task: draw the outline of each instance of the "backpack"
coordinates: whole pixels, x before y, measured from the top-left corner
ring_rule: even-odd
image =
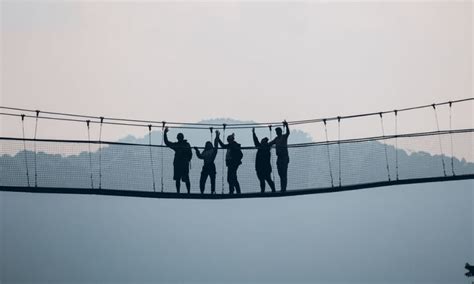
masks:
[[[242,164],[243,153],[241,149],[241,145],[237,143],[236,142],[236,147],[235,147],[233,152],[233,156],[235,160],[238,165]]]
[[[191,161],[192,157],[193,153],[192,155],[192,150],[190,144],[186,142],[185,147],[183,153],[184,151],[184,157],[185,157],[187,161]]]

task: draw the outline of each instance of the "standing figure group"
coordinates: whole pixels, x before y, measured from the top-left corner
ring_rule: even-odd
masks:
[[[211,188],[211,193],[215,195],[216,179],[216,171],[215,160],[219,146],[226,150],[225,162],[227,169],[227,180],[229,187],[229,194],[241,194],[241,189],[237,174],[238,169],[242,162],[243,155],[240,144],[235,141],[235,134],[227,135],[227,145],[220,138],[220,132],[216,130],[216,136],[214,142],[207,141],[202,152],[196,147],[194,147],[197,157],[203,160],[203,165],[200,178],[200,192],[204,193],[207,179],[210,178]],[[286,132],[283,134],[282,128],[278,127],[275,130],[277,136],[271,141],[266,137],[259,141],[255,133],[255,129],[252,130],[254,144],[257,149],[255,164],[255,168],[260,184],[261,193],[265,192],[266,182],[270,187],[272,192],[275,192],[275,184],[271,177],[272,170],[271,161],[271,148],[275,145],[277,158],[277,168],[280,179],[281,192],[285,192],[287,187],[287,174],[289,161],[288,146],[288,138],[290,134],[288,124],[285,120],[283,123]],[[190,193],[189,167],[192,156],[191,146],[184,138],[182,132],[177,135],[177,142],[170,142],[167,136],[169,129],[165,127],[164,136],[164,141],[166,146],[174,150],[175,154],[173,163],[174,169],[173,177],[176,183],[176,189],[179,194],[180,190],[181,180],[185,183],[188,193]]]
[[[255,167],[260,184],[261,192],[265,192],[265,182],[267,182],[274,193],[275,191],[275,185],[271,178],[272,167],[271,166],[271,147],[275,144],[277,159],[277,168],[280,179],[281,192],[285,192],[287,187],[287,174],[289,161],[288,146],[288,138],[290,134],[288,123],[284,120],[283,124],[286,129],[285,135],[280,127],[275,128],[276,136],[270,143],[267,137],[264,138],[259,142],[254,129],[252,128],[254,144],[257,149],[257,153]]]

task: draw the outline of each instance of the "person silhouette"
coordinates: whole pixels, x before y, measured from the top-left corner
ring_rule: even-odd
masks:
[[[190,193],[189,165],[192,158],[192,153],[190,144],[184,139],[184,135],[181,133],[177,133],[177,142],[170,142],[167,136],[169,129],[167,126],[164,131],[164,142],[167,147],[171,148],[175,152],[173,164],[174,171],[173,178],[175,180],[177,193],[180,193],[180,189],[181,181],[185,183],[187,188],[187,192]]]
[[[277,136],[268,144],[271,146],[275,145],[276,149],[277,161],[277,168],[280,179],[281,191],[285,193],[287,186],[287,179],[288,165],[290,161],[288,151],[288,138],[290,134],[290,130],[287,122],[284,120],[283,124],[286,129],[286,133],[284,135],[281,127],[277,127],[275,130]]]
[[[196,156],[200,159],[204,160],[204,162],[201,173],[200,180],[200,191],[202,195],[205,190],[205,185],[208,177],[210,177],[211,187],[211,194],[215,194],[216,178],[216,167],[214,161],[216,157],[218,150],[218,143],[217,138],[214,141],[214,146],[209,140],[205,144],[205,148],[201,154],[199,150],[196,146],[194,148],[196,152]]]
[[[270,140],[266,137],[259,142],[258,138],[255,132],[255,128],[253,128],[252,131],[254,144],[257,149],[255,164],[255,168],[258,178],[260,182],[260,188],[262,193],[265,192],[266,181],[270,187],[272,192],[275,192],[275,184],[271,178],[271,174],[272,170],[270,159],[271,161],[271,147],[268,141]]]
[[[235,189],[237,195],[241,193],[240,185],[237,176],[237,172],[238,168],[242,163],[243,154],[241,150],[241,145],[235,141],[235,134],[228,135],[227,140],[228,144],[224,144],[220,138],[220,132],[216,130],[216,138],[219,144],[222,148],[227,149],[225,162],[228,170],[227,173],[227,179],[229,186],[229,194],[233,194]]]

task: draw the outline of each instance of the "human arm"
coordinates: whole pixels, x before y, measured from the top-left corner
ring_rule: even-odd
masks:
[[[260,142],[258,141],[258,137],[257,137],[255,132],[255,128],[252,128],[252,134],[255,147],[259,147],[260,146]]]
[[[167,126],[164,130],[164,136],[163,138],[165,139],[163,139],[166,146],[171,147],[172,145],[172,143],[168,140],[168,136],[167,135],[169,131],[169,129]]]
[[[286,130],[285,136],[288,137],[289,137],[290,133],[290,131],[289,126],[287,121],[285,121],[287,120],[283,121],[283,125],[285,126]]]
[[[273,140],[268,142],[269,146],[271,147],[276,144],[277,138],[279,137],[275,137]]]
[[[228,144],[225,144],[221,141],[220,136],[220,132],[216,130],[216,139],[218,144],[223,148],[228,148]]]
[[[219,143],[217,135],[214,141],[214,148],[217,152],[218,146],[219,148],[219,144],[218,141]]]
[[[196,155],[199,159],[203,159],[203,157],[198,148],[196,147],[194,147],[196,154]]]
[[[216,137],[214,141],[214,146],[213,150],[214,156],[216,156],[218,151],[219,145],[217,137]]]

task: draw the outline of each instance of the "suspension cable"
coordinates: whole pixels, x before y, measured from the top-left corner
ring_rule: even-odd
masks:
[[[452,126],[452,102],[450,102],[449,105],[449,125],[450,133],[451,159],[451,165],[452,175],[455,176],[454,163],[454,150],[453,143]]]
[[[34,132],[34,167],[35,187],[37,187],[37,150],[36,143],[38,124],[38,119],[40,111],[36,109],[35,131]]]
[[[151,136],[152,132],[152,124],[148,125],[149,135],[149,149],[150,159],[151,169],[153,184],[153,189],[154,193],[156,191],[155,180],[154,167],[153,162],[152,149],[151,144],[152,146],[152,140]]]
[[[161,149],[160,147],[161,155],[161,192],[164,192],[164,155],[163,151],[164,137],[164,132],[166,124],[166,122],[165,121],[161,121],[162,125],[161,142]]]
[[[339,172],[339,187],[343,186],[342,185],[341,172],[341,147],[340,143],[341,139],[340,137],[341,121],[340,117],[338,117],[338,150],[338,154]]]
[[[100,122],[99,139],[99,189],[101,189],[102,181],[102,138],[102,129],[104,117],[100,117]]]
[[[28,187],[30,187],[29,172],[27,158],[26,142],[25,137],[25,130],[24,121],[25,115],[23,114],[21,115],[22,129],[23,142],[24,150],[24,156],[26,172],[26,175]]]
[[[442,166],[443,170],[444,176],[447,176],[445,167],[444,156],[442,145],[442,142],[440,134],[438,137],[440,149],[441,155]],[[436,106],[436,104],[432,104],[433,109],[434,111],[436,123],[437,129],[439,132],[440,130],[438,116]]]
[[[147,123],[157,124],[161,122],[155,121],[119,118],[108,117],[106,122],[103,124],[109,124],[129,126],[138,126],[143,127],[147,125]],[[218,127],[220,124],[215,123],[200,123],[178,122],[167,122],[171,125],[170,128],[206,129],[210,126]],[[279,126],[280,122],[262,122],[260,123],[236,123],[227,125],[227,129],[254,128],[266,127],[270,124]],[[360,117],[370,116],[389,113],[393,112],[393,110],[389,111],[375,112],[351,115],[325,118],[327,121],[334,120],[348,119]],[[50,115],[80,118],[91,119],[100,119],[100,117],[95,116],[75,114],[59,112],[42,111],[42,113]],[[316,119],[311,119],[292,121],[287,122],[289,125],[293,125],[313,123],[322,122],[323,119],[315,118]],[[438,106],[474,100],[474,97],[447,102],[438,103],[434,106]],[[398,112],[407,111],[425,108],[432,106],[432,105],[422,105],[399,109]],[[35,112],[35,110],[2,106],[0,106],[0,109],[28,112]],[[80,121],[84,122],[84,120],[63,118],[59,117],[43,117],[43,119],[49,119],[73,121]],[[90,121],[93,123],[99,123],[95,121]],[[131,123],[120,123],[122,122],[133,122]]]
[[[93,169],[92,160],[91,147],[90,130],[90,120],[87,120],[86,122],[88,138],[88,153],[89,157],[90,175],[91,188],[92,190],[94,189],[93,178]]]
[[[331,187],[334,187],[334,185],[332,169],[331,161],[330,152],[328,140],[328,136],[327,123],[326,119],[323,120],[325,130],[326,144],[327,153],[328,159],[328,163],[330,176],[331,182]]]
[[[391,181],[390,171],[388,157],[387,149],[387,145],[386,143],[382,143],[384,144],[384,149],[386,162],[386,166],[388,178],[388,181]],[[384,125],[383,120],[383,114],[381,113],[380,112],[381,129],[382,133],[382,137],[385,137]]]
[[[221,194],[224,194],[224,180],[225,170],[224,172],[225,156],[224,151],[222,151],[222,156],[221,175],[221,180],[222,190]],[[223,126],[223,135],[222,139],[225,139],[225,133],[227,124],[226,126],[225,122],[222,126]]]
[[[398,146],[398,110],[394,110],[395,122],[395,154],[396,172],[396,180],[399,180],[399,173],[398,156],[398,151],[399,153]]]

